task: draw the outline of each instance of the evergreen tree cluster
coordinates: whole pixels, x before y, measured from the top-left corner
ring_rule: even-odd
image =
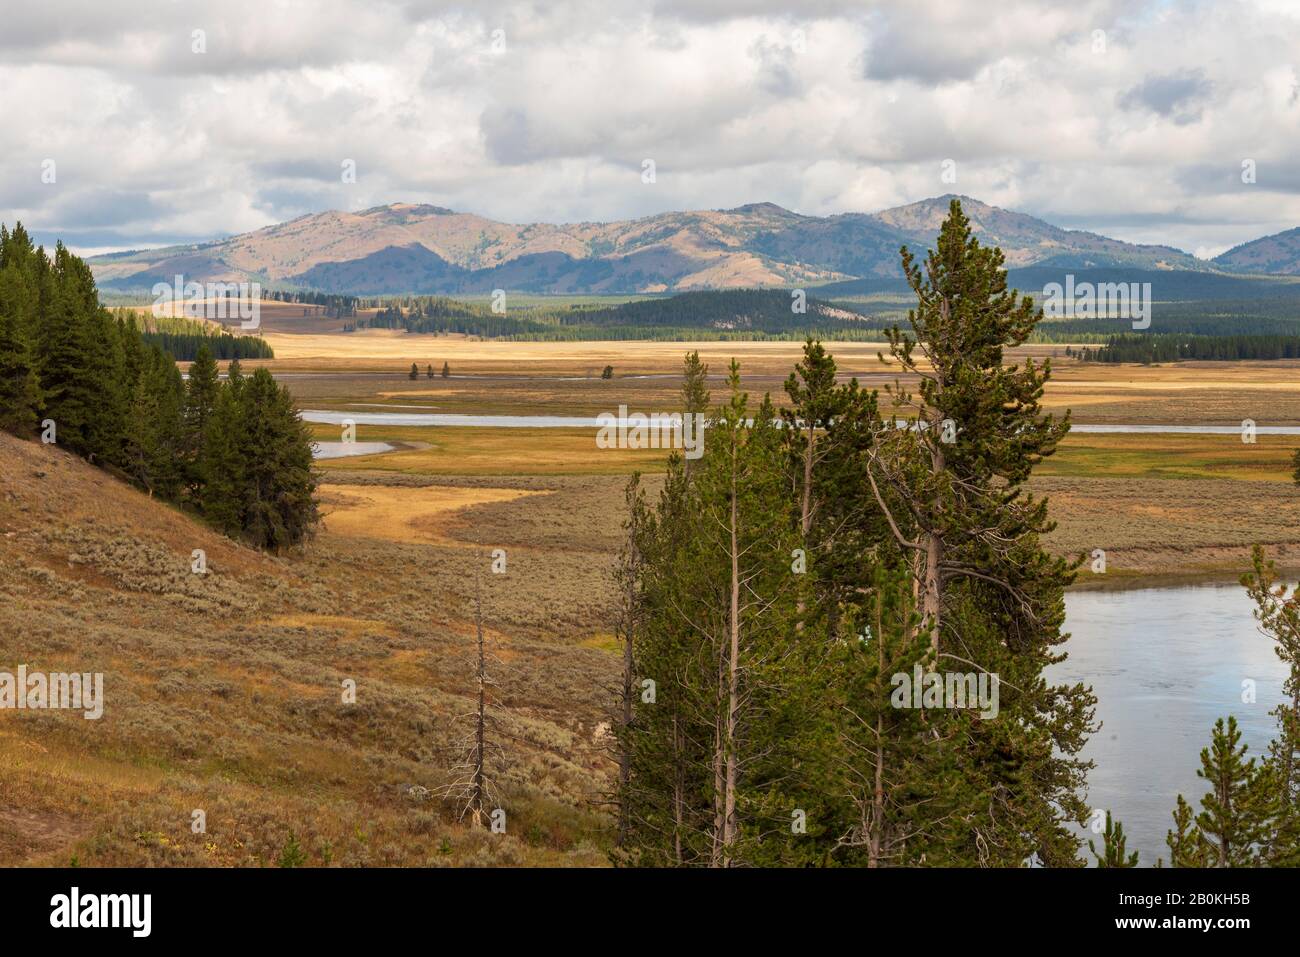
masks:
[[[580,341],[590,339],[793,339],[800,340],[811,334],[850,338],[879,338],[882,323],[865,318],[852,307],[806,297],[804,311],[795,313],[790,289],[743,289],[686,293],[645,299],[609,306],[572,305],[568,307],[528,308],[501,315],[485,304],[466,302],[443,296],[410,296],[386,299],[376,315],[357,324],[422,333],[448,333],[523,340]]]
[[[490,338],[506,338],[542,334],[547,328],[547,323],[536,319],[494,313],[486,306],[463,302],[446,297],[434,296],[420,296],[388,301],[367,323],[372,328],[402,329],[414,333],[451,333],[482,336]]]
[[[335,294],[309,290],[272,290],[263,292],[263,298],[279,302],[304,304],[324,308],[328,315],[340,317],[356,315],[361,300],[357,296]]]
[[[197,333],[198,342],[187,382],[171,356],[139,330],[134,316],[115,317],[100,305],[90,269],[60,243],[50,258],[18,223],[12,232],[0,224],[0,427],[24,437],[35,434],[130,479],[151,495],[193,507],[223,532],[273,550],[304,541],[317,521],[311,438],[288,393],[264,368],[245,378],[235,358],[225,382],[220,381],[211,346],[221,338]]]
[[[890,352],[906,368],[918,368],[913,352],[925,354],[920,396],[892,395],[932,428],[902,429],[856,381],[838,382],[834,360],[812,339],[786,385],[784,407],[748,396],[734,361],[721,403],[709,415],[702,459],[672,458],[659,500],[649,503],[635,481],[629,489],[627,540],[618,571],[618,632],[625,645],[622,709],[616,724],[620,755],[618,862],[653,866],[906,865],[1077,866],[1081,845],[1070,825],[1086,820],[1084,743],[1094,727],[1091,689],[1047,683],[1043,669],[1061,658],[1063,594],[1075,567],[1044,552],[1040,537],[1051,529],[1043,504],[1022,491],[1034,464],[1052,451],[1068,426],[1040,413],[1037,402],[1051,367],[1004,367],[1002,349],[1023,342],[1041,315],[1007,289],[1000,251],[980,247],[956,201],[923,272],[903,250],[904,265],[918,299],[909,336],[895,331]],[[999,714],[983,718],[976,707],[918,707],[898,694],[898,676],[955,674],[998,679]],[[707,367],[687,356],[684,411],[708,409]],[[942,421],[959,423],[948,443]]]
[[[201,348],[206,348],[213,358],[220,361],[240,359],[274,359],[274,350],[261,336],[236,335],[223,331],[216,331],[207,323],[186,319],[160,319],[133,317],[146,344],[158,346],[177,361],[190,362],[196,359]]]
[[[1100,347],[1066,348],[1066,354],[1083,360],[1107,363],[1135,362],[1140,363],[1157,363],[1190,360],[1232,361],[1243,360],[1267,360],[1300,358],[1300,335],[1188,335],[1159,333],[1144,335],[1113,335]]]

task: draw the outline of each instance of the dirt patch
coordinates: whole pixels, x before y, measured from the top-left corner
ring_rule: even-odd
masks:
[[[61,848],[70,848],[88,832],[89,828],[75,816],[56,812],[22,809],[0,805],[0,865],[9,866],[23,863],[35,856],[48,854]]]

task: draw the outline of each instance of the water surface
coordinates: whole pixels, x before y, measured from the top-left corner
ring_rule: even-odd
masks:
[[[399,412],[341,412],[329,410],[304,410],[301,415],[306,422],[340,424],[347,418],[358,424],[406,426],[489,427],[522,428],[599,428],[597,416],[455,414]],[[1241,425],[1196,425],[1072,424],[1072,432],[1117,434],[1166,433],[1241,435]],[[1257,425],[1256,434],[1269,435],[1300,435],[1300,426],[1277,426]],[[607,414],[617,415],[616,408]]]
[[[1215,719],[1235,714],[1251,755],[1260,755],[1275,732],[1275,720],[1268,712],[1281,701],[1285,668],[1273,651],[1273,643],[1258,632],[1251,614],[1253,605],[1239,586],[1182,586],[1113,591],[1071,592],[1066,597],[1069,659],[1047,671],[1051,681],[1090,683],[1098,697],[1097,717],[1104,725],[1088,744],[1083,755],[1097,762],[1089,777],[1091,807],[1110,810],[1124,824],[1130,850],[1140,850],[1142,866],[1153,866],[1156,856],[1169,857],[1164,841],[1178,792],[1197,808],[1206,786],[1197,776],[1200,750],[1208,746]],[[1243,681],[1250,679],[1256,683],[1256,704],[1242,703]]]
[[[315,459],[331,459],[389,452],[394,450],[397,446],[384,442],[352,442],[330,441],[315,441],[313,445],[313,454]]]

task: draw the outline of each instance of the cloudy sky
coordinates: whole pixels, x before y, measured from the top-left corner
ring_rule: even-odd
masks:
[[[672,209],[725,207],[767,200],[807,214],[871,211],[951,192],[1131,241],[1167,243],[1207,256],[1248,239],[1300,225],[1300,0],[907,0],[847,3],[836,0],[544,0],[535,4],[412,0],[42,0],[6,3],[0,36],[0,221],[23,220],[46,243],[58,237],[84,252],[213,239],[330,208],[357,209],[393,202],[428,202],[512,222],[622,219]],[[655,161],[655,183],[642,182],[645,159]],[[1253,161],[1255,183],[1242,182],[1245,162]],[[347,160],[355,163],[355,182],[343,182]]]

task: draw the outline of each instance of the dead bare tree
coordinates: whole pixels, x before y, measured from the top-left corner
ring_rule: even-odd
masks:
[[[438,791],[441,797],[454,803],[458,808],[458,821],[468,817],[472,826],[478,829],[484,825],[484,820],[500,802],[495,771],[504,760],[504,752],[492,733],[495,723],[489,709],[489,689],[494,684],[489,675],[489,662],[495,660],[487,652],[483,621],[482,584],[482,556],[480,552],[476,557],[474,608],[476,634],[475,663],[476,701],[474,710],[457,717],[458,722],[470,724],[469,731],[458,747],[459,757],[451,769],[452,779]]]

